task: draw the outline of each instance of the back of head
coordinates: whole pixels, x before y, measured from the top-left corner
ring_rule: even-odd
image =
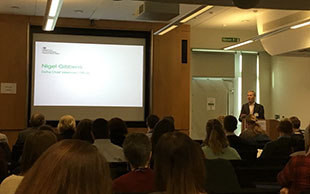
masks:
[[[301,124],[300,120],[295,116],[291,117],[288,119],[290,120],[292,124],[294,129],[299,129]]]
[[[65,115],[60,118],[60,119],[57,127],[60,134],[61,134],[68,130],[72,130],[75,131],[76,125],[76,123],[74,117],[70,115]]]
[[[238,121],[237,121],[236,117],[235,117],[231,115],[227,115],[229,116],[225,116],[224,119],[223,124],[224,122],[224,129],[228,132],[234,132],[237,128]]]
[[[246,118],[246,123],[247,125],[251,125],[254,126],[256,124],[257,120],[257,119],[254,115],[250,114],[251,115],[247,115]]]
[[[150,158],[151,148],[151,143],[149,139],[145,134],[139,133],[133,133],[129,135],[128,135],[125,140],[123,144],[123,149],[125,156],[130,164],[131,164],[133,168],[135,168],[146,167]]]
[[[152,149],[154,150],[156,146],[157,143],[162,135],[168,132],[171,132],[175,130],[174,123],[170,120],[172,119],[166,118],[164,118],[158,122],[157,123],[154,127],[153,133],[151,139],[152,145]]]
[[[78,123],[75,134],[73,136],[74,139],[77,139],[86,141],[90,143],[94,143],[94,140],[92,132],[92,120],[88,119],[83,119]]]
[[[291,135],[293,132],[293,126],[290,120],[286,118],[282,120],[281,120],[277,128],[278,128],[278,131],[286,135]]]
[[[108,164],[104,158],[93,145],[83,141],[77,140],[63,140],[50,147],[37,161],[32,168],[28,171],[16,192],[16,194],[111,194],[111,181]]]
[[[93,123],[92,128],[92,129],[95,139],[108,139],[109,137],[108,123],[105,119],[101,118],[96,119]]]
[[[156,115],[151,114],[151,116],[150,114],[147,118],[147,122],[146,122],[148,127],[151,129],[153,129],[155,125],[159,120],[159,117]]]
[[[110,132],[110,136],[125,136],[128,132],[127,127],[125,123],[122,119],[118,118],[112,118],[108,123],[108,127]]]
[[[216,119],[212,119],[208,121],[206,125],[206,135],[205,144],[210,147],[213,152],[215,155],[219,155],[223,150],[225,148],[229,145],[227,138],[220,122]]]
[[[27,137],[24,145],[23,152],[21,159],[22,170],[22,174],[26,173],[40,156],[43,152],[53,144],[57,142],[57,139],[55,135],[50,131],[41,130],[32,133]]]
[[[193,194],[201,192],[204,192],[205,174],[205,166],[203,153],[199,145],[192,140],[186,135],[179,132],[170,132],[163,135],[159,141],[155,151],[155,162],[156,184],[158,191],[166,191],[167,194]]]
[[[32,115],[30,119],[30,123],[31,127],[36,128],[37,128],[45,124],[45,118],[43,114],[39,113],[36,113]]]

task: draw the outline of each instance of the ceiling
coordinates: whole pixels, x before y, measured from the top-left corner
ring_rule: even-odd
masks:
[[[248,30],[257,31],[256,19],[258,15],[268,11],[265,7],[270,8],[293,9],[303,9],[308,8],[310,11],[310,1],[300,0],[261,0],[261,3],[257,6],[258,8],[245,10],[230,6],[232,5],[232,0],[150,0],[153,2],[169,2],[180,3],[180,14],[177,18],[186,14],[203,4],[221,5],[222,6],[217,6],[192,20],[188,23],[192,26],[202,28],[223,28],[231,30]],[[137,19],[135,15],[140,5],[144,3],[143,1],[123,0],[64,0],[61,12],[59,17],[74,18],[80,18],[98,20],[102,19],[107,20],[138,21],[146,21],[141,19]],[[24,15],[43,16],[44,14],[47,0],[0,0],[0,13]],[[149,19],[148,22],[160,22],[155,20]]]

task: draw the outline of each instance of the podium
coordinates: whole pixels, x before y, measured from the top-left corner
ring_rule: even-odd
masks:
[[[279,133],[277,129],[277,127],[279,123],[279,121],[274,119],[268,119],[266,120],[258,120],[257,122],[261,127],[262,129],[266,131],[267,135],[269,136],[271,140],[275,140],[279,137]],[[241,131],[245,130],[246,126],[246,122],[244,118],[242,121],[242,129]]]

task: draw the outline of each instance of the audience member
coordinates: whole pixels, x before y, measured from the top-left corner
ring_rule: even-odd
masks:
[[[205,186],[205,164],[203,154],[201,149],[198,144],[191,139],[186,135],[182,133],[178,132],[170,132],[163,135],[160,139],[156,148],[155,153],[155,178],[156,186],[157,190],[166,194],[198,194],[205,193],[204,184]]]
[[[26,174],[20,185],[17,189],[16,194],[111,194],[111,180],[109,172],[109,168],[105,159],[94,146],[84,141],[76,140],[63,140],[53,145],[47,150],[43,154]]]
[[[128,132],[127,127],[125,123],[122,119],[118,118],[113,118],[108,122],[108,126],[110,133],[110,138],[112,143],[121,147]]]
[[[102,118],[97,118],[93,123],[93,128],[92,128],[95,139],[94,144],[97,148],[100,153],[104,156],[108,163],[109,162],[125,162],[126,160],[124,155],[123,150],[120,146],[113,144],[109,138],[108,122],[106,120]]]
[[[236,117],[232,116],[233,115],[229,115],[225,117],[223,121],[224,125],[224,130],[225,128],[227,138],[231,147],[237,150],[242,159],[256,159],[257,154],[257,150],[255,146],[248,141],[237,136],[234,132],[237,128],[238,121],[237,121]]]
[[[153,171],[149,167],[149,163],[151,155],[151,143],[149,139],[145,134],[139,133],[133,133],[126,137],[125,142],[124,140],[123,148],[125,156],[129,163],[132,171],[118,178],[113,181],[113,191],[120,193],[138,193],[155,192],[155,186],[154,175]]]
[[[298,194],[307,189],[309,190],[310,188],[310,152],[309,145],[306,150],[306,154],[304,155],[300,155],[292,157],[283,170],[279,173],[277,177],[279,183],[282,187],[286,188],[282,189],[282,193],[286,193],[283,191],[285,191],[290,194]],[[304,135],[309,139],[310,139],[310,134],[308,132]]]
[[[73,139],[77,139],[81,140],[86,141],[92,144],[94,143],[94,139],[92,131],[92,120],[88,119],[82,119],[78,124],[76,128],[76,131],[73,136]]]
[[[58,135],[58,140],[67,139],[72,139],[72,137],[76,130],[76,122],[73,116],[69,115],[65,115],[60,118],[57,128],[59,136]]]
[[[39,127],[39,130],[44,130],[53,132],[54,134],[58,134],[56,130],[57,129],[55,129],[49,125],[41,125],[43,126]]]
[[[39,129],[39,127],[45,124],[45,118],[43,114],[39,113],[36,113],[31,116],[30,121],[29,123],[31,127],[26,129],[19,132],[18,137],[15,144],[12,149],[12,158],[13,166],[18,165],[21,154],[22,156],[23,148],[26,138],[32,133],[35,132]]]
[[[280,122],[277,128],[279,132],[280,136],[277,140],[270,142],[266,144],[261,155],[261,158],[278,159],[288,159],[290,155],[293,151],[291,136],[293,132],[293,128],[292,124],[289,119],[285,119],[281,121]]]
[[[202,148],[203,151],[206,158],[207,159],[216,159],[218,158],[230,160],[240,160],[241,158],[237,151],[234,148],[230,147],[226,136],[221,124],[219,120],[215,119],[212,119],[207,122],[206,127],[206,138],[204,142],[205,145]]]
[[[2,133],[0,133],[0,142],[4,142],[8,144],[8,139],[6,135]]]
[[[22,180],[25,174],[32,166],[44,151],[53,144],[57,142],[57,140],[56,135],[49,131],[37,131],[28,135],[28,136],[25,142],[24,147],[23,154],[21,158],[21,173],[18,175],[12,175],[8,177],[1,183],[0,188],[0,193],[10,194],[14,194],[16,190],[16,189]]]
[[[266,143],[270,141],[270,139],[268,135],[266,133],[260,126],[261,125],[257,124],[257,120],[256,116],[252,115],[248,115],[247,117],[246,115],[246,128],[240,135],[240,137],[249,141],[250,141],[258,147],[256,148],[262,149],[265,145]]]
[[[148,129],[146,135],[150,138],[151,138],[153,131],[154,127],[159,120],[159,117],[156,115],[152,114],[148,116],[146,121],[147,129]]]
[[[291,137],[292,139],[293,149],[294,152],[303,151],[305,150],[305,146],[304,137],[302,130],[300,128],[301,123],[299,119],[295,116],[291,117],[288,119],[292,122],[293,128],[293,133]]]
[[[155,126],[154,127],[153,133],[151,139],[152,145],[152,147],[153,153],[156,147],[157,143],[162,135],[168,132],[171,132],[175,130],[174,124],[172,120],[166,117],[164,117],[164,118],[157,122]]]

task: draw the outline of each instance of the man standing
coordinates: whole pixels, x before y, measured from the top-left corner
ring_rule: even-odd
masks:
[[[247,95],[248,103],[242,105],[241,113],[240,114],[239,119],[240,123],[247,115],[252,114],[252,115],[256,116],[257,119],[265,119],[264,114],[264,107],[261,105],[256,103],[255,101],[256,95],[254,91],[248,91]]]

